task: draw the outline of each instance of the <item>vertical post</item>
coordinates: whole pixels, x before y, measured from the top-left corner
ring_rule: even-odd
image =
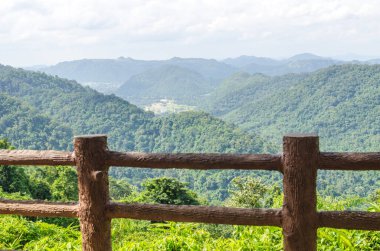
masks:
[[[78,175],[79,197],[79,213],[80,225],[82,236],[82,250],[89,251],[107,251],[112,250],[111,241],[111,219],[106,216],[106,206],[109,201],[108,166],[106,165],[107,145],[107,136],[103,135],[95,135],[91,136],[78,136],[74,138],[74,147],[75,159]]]
[[[284,136],[283,141],[283,176],[284,202],[282,212],[282,223],[284,243],[284,250],[289,251],[315,251],[317,247],[317,222],[316,199],[316,186],[317,168],[319,164],[319,139],[317,135],[313,134],[289,134]]]

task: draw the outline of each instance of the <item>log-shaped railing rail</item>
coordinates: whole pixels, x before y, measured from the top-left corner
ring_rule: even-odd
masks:
[[[110,166],[137,167],[155,168],[198,169],[240,169],[253,170],[257,169],[264,170],[282,170],[281,155],[269,154],[220,154],[198,153],[183,153],[171,154],[149,153],[127,152],[127,153],[111,151],[107,151],[106,164]],[[62,165],[75,166],[75,160],[74,154],[70,152],[52,151],[22,150],[4,150],[0,149],[0,165]],[[376,152],[370,153],[340,153],[320,152],[320,164],[317,169],[324,170],[352,170],[356,171],[375,170],[380,170],[380,153]]]
[[[380,213],[353,211],[316,211],[316,183],[317,169],[328,170],[380,170],[380,153],[327,153],[319,152],[318,136],[310,134],[292,135],[284,136],[284,146],[282,155],[256,154],[196,154],[192,153],[172,154],[144,153],[122,153],[107,150],[107,139],[106,135],[83,136],[75,137],[74,152],[19,150],[0,150],[0,165],[62,165],[77,166],[79,193],[79,204],[38,201],[24,201],[0,200],[0,214],[14,214],[26,216],[61,217],[79,217],[82,235],[82,250],[111,250],[111,218],[126,218],[146,220],[160,220],[222,224],[266,226],[275,226],[283,228],[285,250],[316,250],[316,229],[322,227],[380,231]],[[218,169],[276,170],[283,173],[284,195],[283,209],[250,209],[219,207],[197,206],[157,205],[133,203],[129,204],[114,203],[109,200],[108,173],[109,166],[119,166],[157,168]]]

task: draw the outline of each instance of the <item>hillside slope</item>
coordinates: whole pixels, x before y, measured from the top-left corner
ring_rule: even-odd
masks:
[[[51,121],[51,119],[46,116],[41,115],[36,111],[16,99],[0,93],[0,138],[8,138],[12,139],[12,143],[24,149],[68,149],[71,144],[71,139],[73,136],[73,132],[69,127],[63,126],[55,122]]]
[[[197,151],[222,151],[251,152],[264,150],[261,139],[257,136],[251,135],[247,137],[236,128],[204,113],[186,113],[165,118],[154,118],[153,114],[145,112],[124,100],[113,95],[107,95],[101,94],[89,88],[83,87],[76,82],[54,77],[41,73],[31,72],[6,66],[0,66],[0,93],[4,93],[21,101],[31,108],[48,117],[54,122],[72,129],[74,134],[108,134],[112,149],[126,150],[163,151],[162,142],[176,146],[176,151],[188,152]],[[195,141],[202,138],[204,146],[189,145],[188,141]],[[168,124],[176,125],[180,123],[182,128],[167,127]],[[244,142],[245,148],[238,148],[239,142]],[[157,133],[164,128],[167,133]],[[195,126],[203,130],[193,130]],[[217,129],[213,128],[213,124],[217,125]],[[179,137],[171,137],[172,133]],[[226,147],[218,147],[223,144]],[[183,118],[187,118],[184,123]],[[14,138],[10,138],[13,143]]]
[[[219,98],[219,100],[225,100],[226,104],[221,105],[215,102],[213,111],[229,121],[239,124],[250,131],[258,131],[265,137],[279,139],[282,134],[289,132],[317,132],[321,137],[321,145],[323,150],[362,151],[377,151],[380,146],[380,66],[376,65],[371,66],[365,65],[344,65],[340,66],[333,66],[313,73],[296,76],[283,76],[288,80],[286,84],[282,83],[281,78],[273,78],[268,81],[278,83],[272,86],[269,91],[257,98],[257,90],[254,86],[261,85],[253,82],[250,86]],[[222,114],[219,107],[227,107]],[[268,88],[268,82],[260,84]],[[233,100],[239,100],[238,104]]]
[[[199,73],[173,65],[166,65],[143,72],[132,77],[121,86],[117,91],[117,95],[137,105],[147,105],[158,101],[163,98],[173,99],[178,102],[190,104],[201,95],[211,91],[211,84]]]

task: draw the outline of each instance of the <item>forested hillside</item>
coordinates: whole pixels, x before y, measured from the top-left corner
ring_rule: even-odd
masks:
[[[212,90],[212,83],[197,72],[184,68],[173,65],[166,65],[154,69],[148,70],[142,73],[133,76],[128,80],[116,91],[117,95],[133,103],[141,106],[150,104],[158,101],[163,98],[175,99],[177,102],[189,104],[195,104],[197,99],[202,95],[206,94]]]
[[[68,149],[71,144],[71,139],[73,136],[72,129],[68,127],[52,121],[49,117],[42,115],[30,106],[4,94],[0,94],[0,138],[8,138],[12,139],[13,144],[23,148],[37,149]]]
[[[4,66],[0,66],[0,91],[4,97],[1,112],[2,137],[8,139],[16,148],[43,149],[70,149],[73,135],[84,134],[105,134],[109,136],[110,148],[114,150],[127,151],[166,152],[232,152],[236,153],[273,152],[274,148],[271,144],[263,141],[258,135],[245,133],[234,126],[202,112],[188,112],[165,117],[156,117],[115,96],[101,94],[87,87],[83,87],[75,82],[66,80],[40,73],[31,72]],[[123,173],[117,172],[118,177],[128,178],[133,184],[138,185],[144,178],[164,175],[175,176],[180,176],[175,170],[163,171],[156,171],[135,169],[127,170],[123,169]],[[210,190],[210,198],[217,193],[224,198],[226,193],[217,191],[239,173],[230,172],[224,181]],[[195,181],[192,177],[192,172],[184,171],[181,176],[193,185]],[[203,191],[208,190],[201,186],[196,187]],[[13,96],[5,99],[4,95]],[[35,119],[37,112],[39,120]],[[23,122],[23,127],[18,126]]]
[[[174,145],[176,151],[222,151],[250,152],[264,150],[262,140],[256,136],[247,136],[234,127],[220,120],[203,113],[188,113],[167,118],[154,118],[153,114],[145,112],[139,108],[115,96],[101,94],[87,87],[83,87],[74,81],[70,81],[40,73],[30,72],[0,65],[0,92],[19,100],[28,108],[36,111],[40,114],[49,118],[55,123],[70,128],[74,134],[108,134],[112,149],[125,150],[163,151],[172,150],[168,145]],[[202,144],[196,145],[187,143],[191,139],[196,141],[200,136],[203,140]],[[17,142],[18,138],[6,135],[12,143]],[[179,124],[182,130],[169,126]],[[18,147],[29,147],[26,144],[22,145],[14,144]],[[183,138],[190,139],[184,143]],[[72,142],[70,137],[67,142]],[[217,125],[216,129],[211,125]]]
[[[321,138],[321,148],[325,151],[377,151],[380,147],[380,65],[343,65],[341,66],[333,66],[313,73],[300,75],[287,75],[273,78],[254,75],[241,74],[226,81],[224,85],[230,86],[230,92],[217,91],[211,101],[210,110],[215,114],[231,122],[237,123],[249,131],[258,132],[265,138],[270,138],[278,141],[283,134],[289,132],[317,132]],[[245,83],[242,88],[240,83]]]

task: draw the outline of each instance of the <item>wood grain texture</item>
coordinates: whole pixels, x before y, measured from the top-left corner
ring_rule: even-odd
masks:
[[[284,202],[282,212],[282,223],[284,242],[284,250],[289,251],[301,250],[310,251],[316,250],[317,244],[317,223],[316,198],[316,185],[317,169],[319,161],[319,142],[317,135],[304,135],[286,135],[283,139],[283,178]]]
[[[185,153],[168,154],[156,153],[141,153],[131,152],[123,153],[110,151],[108,154],[107,164],[111,166],[145,167],[150,168],[175,168],[198,169],[246,169],[251,170],[255,169],[272,170],[281,170],[281,155],[259,154],[207,154]]]
[[[281,211],[273,209],[250,209],[236,208],[218,207],[173,205],[153,204],[142,204],[134,203],[130,204],[112,203],[108,205],[108,216],[114,218],[126,218],[146,220],[165,221],[192,222],[197,222],[219,224],[245,225],[266,226],[281,226]]]
[[[57,203],[41,201],[30,201],[10,200],[6,200],[0,199],[0,214],[10,214],[26,216],[45,217],[65,217],[74,218],[78,217],[78,205],[73,203]]]
[[[106,213],[106,206],[109,201],[108,167],[105,162],[107,153],[107,137],[103,135],[98,136],[81,136],[75,137],[74,142],[75,161],[77,166],[78,175],[79,197],[79,212],[80,224],[82,235],[82,250],[89,251],[107,251],[112,250],[111,243],[111,220]]]
[[[71,166],[75,165],[73,155],[71,152],[54,151],[50,150],[43,151],[29,150],[0,150],[0,165],[60,165],[71,165]]]
[[[376,212],[347,211],[322,211],[318,213],[319,223],[319,227],[324,227],[346,229],[367,230],[371,230],[380,231],[380,213]]]
[[[328,170],[355,170],[359,171],[370,170],[380,170],[380,152],[368,153],[330,153],[324,152],[326,153],[321,153],[320,158],[320,165],[319,169]]]

